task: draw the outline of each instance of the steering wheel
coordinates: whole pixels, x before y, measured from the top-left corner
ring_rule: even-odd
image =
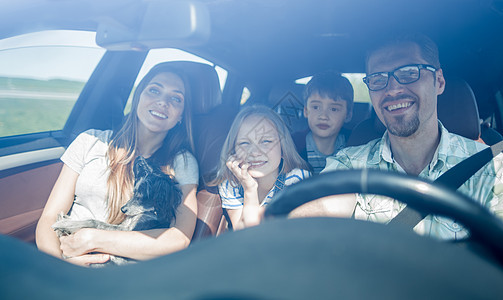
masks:
[[[470,231],[472,239],[478,241],[492,252],[503,263],[503,222],[479,203],[462,194],[451,189],[444,185],[406,174],[395,172],[387,172],[379,170],[364,169],[362,170],[343,170],[324,173],[299,182],[284,189],[276,195],[275,200],[266,206],[265,217],[278,216],[285,216],[294,209],[306,203],[326,196],[351,193],[373,194],[389,197],[400,201],[421,212],[444,216],[456,220],[462,224]]]

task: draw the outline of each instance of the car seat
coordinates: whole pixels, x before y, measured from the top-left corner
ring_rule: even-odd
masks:
[[[491,126],[489,122],[483,122],[481,125],[481,140],[488,145],[491,146],[503,140],[503,136],[497,131],[493,128]]]
[[[475,96],[471,88],[466,81],[460,78],[452,77],[454,78],[446,78],[446,87],[444,93],[439,96],[437,106],[439,119],[442,123],[449,131],[460,135],[470,139],[482,141],[481,136],[481,128],[479,115]],[[354,146],[364,144],[374,139],[381,137],[386,129],[373,110],[371,116],[356,126],[347,142],[347,146]],[[496,137],[491,140],[498,140],[498,133],[493,130],[496,134]]]
[[[303,93],[304,85],[290,82],[275,85],[269,92],[268,100],[268,104],[273,110],[279,114],[288,128],[291,134],[295,132],[302,131],[308,127],[307,120],[303,115],[304,102],[303,99]]]
[[[301,84],[289,83],[283,83],[274,86],[270,92],[268,102],[271,107],[280,115],[292,134],[308,130],[308,126],[307,119],[303,116],[304,104],[303,93],[305,86]],[[371,109],[371,104],[366,102],[354,102],[353,107],[353,117],[349,122],[344,124],[344,128],[350,130],[354,128],[359,122],[369,117]]]
[[[229,128],[232,121],[232,117],[226,117],[231,113],[222,107],[222,95],[218,75],[213,67],[209,65],[190,61],[175,61],[170,64],[180,69],[184,70],[190,82],[190,86],[192,101],[192,127],[195,150],[194,154],[198,162],[200,175],[199,190],[197,194],[198,210],[196,227],[193,236],[193,240],[205,236],[217,234],[218,227],[224,227],[225,224],[221,225],[222,221],[221,201],[217,191],[210,192],[206,190],[206,181],[216,169],[219,161],[221,149]]]
[[[206,112],[201,111],[193,117],[194,127],[194,139],[196,150],[196,154],[199,164],[200,177],[199,190],[197,194],[198,210],[198,217],[195,230],[192,239],[194,241],[205,237],[218,235],[224,231],[227,226],[223,213],[221,205],[221,200],[216,187],[211,185],[211,180],[215,178],[216,173],[220,160],[220,153],[230,127],[234,118],[232,110],[222,106],[219,106]]]
[[[371,115],[372,107],[371,103],[367,102],[358,102],[354,101],[353,106],[352,117],[350,121],[344,124],[343,127],[347,129],[347,130],[351,130],[362,121],[370,117]]]

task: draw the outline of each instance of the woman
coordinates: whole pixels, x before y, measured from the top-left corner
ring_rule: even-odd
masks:
[[[191,153],[193,149],[190,112],[190,90],[186,79],[182,71],[172,67],[166,62],[152,68],[139,84],[133,97],[131,112],[126,117],[122,126],[117,132],[94,130],[87,131],[79,135],[61,158],[64,164],[39,221],[36,232],[36,242],[39,249],[58,257],[66,257],[68,261],[80,265],[87,265],[106,262],[109,258],[109,254],[139,260],[143,260],[170,253],[184,248],[189,245],[195,227],[197,212],[196,191],[198,180],[197,162]],[[132,166],[137,156],[142,156],[158,164],[165,173],[172,175],[179,184],[182,194],[182,202],[177,211],[174,224],[168,229],[155,229],[144,231],[106,231],[88,228],[81,229],[72,235],[59,238],[51,228],[60,213],[68,213],[72,219],[95,219],[117,225],[125,218],[120,208],[131,198],[134,181]]]

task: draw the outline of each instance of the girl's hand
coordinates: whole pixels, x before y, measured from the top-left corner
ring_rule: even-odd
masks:
[[[231,156],[226,163],[226,165],[236,177],[239,181],[245,191],[254,190],[258,189],[258,184],[256,180],[250,175],[248,171],[249,165],[242,160],[235,156]]]
[[[93,252],[94,249],[91,248],[92,243],[96,229],[88,228],[83,228],[71,235],[66,236],[62,236],[59,238],[60,242],[60,248],[64,257],[74,257],[81,256],[90,252]]]
[[[246,157],[246,155],[238,150],[236,155],[230,157],[226,164],[227,166],[238,180],[244,191],[243,198],[243,207],[240,211],[239,217],[233,222],[238,230],[245,227],[255,226],[259,224],[262,218],[262,212],[263,210],[260,206],[258,195],[258,183],[256,179],[252,177],[248,171],[249,165],[242,157]]]

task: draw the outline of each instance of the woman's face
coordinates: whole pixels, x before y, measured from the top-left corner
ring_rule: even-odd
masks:
[[[235,146],[236,156],[245,163],[249,165],[248,169],[251,176],[255,178],[265,177],[269,175],[277,176],[278,169],[281,161],[281,147],[279,134],[272,122],[262,116],[253,115],[246,118],[241,125],[237,137]]]
[[[185,100],[185,88],[182,79],[177,75],[173,73],[159,73],[152,78],[140,95],[137,111],[137,115],[141,127],[152,133],[166,133],[176,125],[182,118]]]

